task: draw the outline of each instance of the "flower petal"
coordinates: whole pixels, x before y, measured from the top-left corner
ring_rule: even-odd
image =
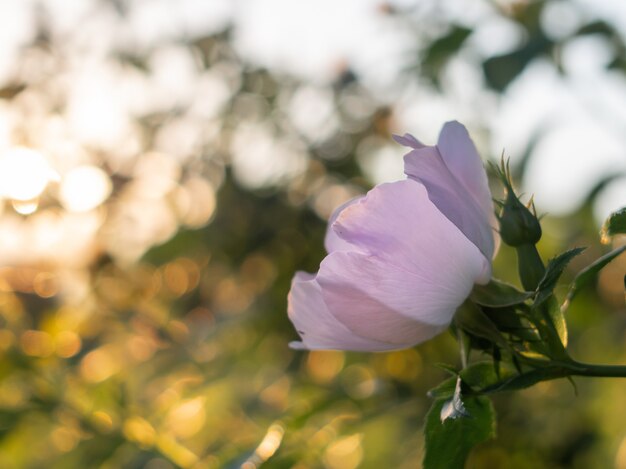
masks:
[[[411,179],[378,185],[358,202],[344,209],[333,224],[332,228],[340,238],[354,246],[352,250],[357,250],[377,256],[390,264],[438,284],[449,284],[451,280],[468,277],[471,285],[475,282],[488,282],[490,275],[490,261],[464,233],[459,230],[431,199],[431,194],[422,184]],[[459,210],[452,203],[450,209]]]
[[[439,288],[404,270],[391,265],[377,257],[356,252],[339,251],[331,254],[322,262],[318,279],[324,301],[330,312],[337,320],[360,336],[383,342],[396,344],[395,348],[411,346],[429,339],[441,332],[447,327],[457,307],[469,293],[470,290],[456,293],[449,290],[445,287]],[[457,301],[460,294],[465,296]]]
[[[410,179],[403,181],[380,185],[370,191],[364,199],[343,210],[332,227],[340,237],[358,247],[360,251],[334,251],[322,262],[317,278],[322,290],[323,299],[331,314],[348,328],[363,337],[400,344],[409,342],[416,343],[426,340],[446,328],[458,307],[469,294],[475,282],[487,282],[490,276],[490,262],[467,237],[442,214],[429,199],[425,186]]]
[[[444,162],[454,176],[465,188],[477,202],[489,220],[493,216],[494,210],[491,194],[489,188],[487,176],[481,159],[465,127],[457,121],[452,121],[444,124],[439,136],[437,146]]]
[[[327,230],[325,237],[324,244],[327,252],[330,253],[336,250],[346,250],[355,249],[352,245],[338,236],[332,228],[333,223],[344,209],[354,204],[363,198],[363,196],[358,196],[348,201],[337,208],[332,214],[328,221]]]
[[[400,144],[411,148],[416,149],[424,147],[425,145],[412,135],[406,132],[404,136],[394,135],[392,136],[395,141]]]
[[[323,300],[320,286],[316,280],[315,275],[302,272],[298,272],[293,280],[288,299],[288,314],[303,342],[292,342],[290,346],[297,349],[324,349],[363,351],[378,351],[391,350],[399,348],[397,344],[381,342],[356,335],[331,315]],[[402,344],[407,347],[413,344]]]
[[[492,258],[494,251],[494,233],[490,223],[490,219],[482,207],[453,174],[444,161],[437,147],[427,146],[413,151],[404,156],[405,166],[405,173],[411,178],[422,183],[427,188],[429,198],[445,216],[461,230],[482,252],[488,259]]]

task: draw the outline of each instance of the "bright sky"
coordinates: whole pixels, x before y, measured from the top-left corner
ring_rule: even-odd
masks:
[[[513,161],[521,156],[529,139],[542,128],[547,135],[533,152],[523,190],[534,195],[540,209],[553,214],[564,214],[577,208],[586,194],[601,178],[618,171],[626,171],[626,138],[620,125],[626,125],[626,82],[623,75],[605,73],[606,47],[595,36],[571,42],[563,52],[564,65],[570,74],[568,80],[559,77],[553,67],[545,63],[538,63],[529,68],[507,92],[499,105],[486,106],[487,117],[471,107],[480,91],[480,80],[461,59],[451,67],[455,94],[446,99],[415,89],[396,97],[401,120],[398,131],[418,134],[425,142],[434,142],[439,128],[448,119],[482,120],[492,131],[491,145],[487,149],[492,157],[498,157],[504,148]],[[235,18],[237,45],[245,56],[260,63],[320,81],[330,79],[339,64],[349,62],[368,85],[385,97],[391,95],[411,45],[405,32],[378,12],[379,0],[312,1],[266,0],[238,2]],[[477,0],[463,0],[463,21],[478,27],[472,39],[476,48],[485,53],[503,52],[514,46],[520,35],[516,28],[493,14],[487,3]],[[581,0],[577,3],[592,17],[603,18],[616,24],[626,33],[626,7],[623,2],[608,0]],[[549,9],[544,21],[558,34],[565,34],[580,22],[580,13],[563,2],[554,2],[556,6]],[[599,222],[612,211],[626,205],[626,178],[613,182],[598,200],[595,210]],[[387,150],[373,166],[378,180],[400,175],[401,167],[393,161],[398,155]],[[447,15],[458,16],[459,1],[447,0],[439,3],[439,9]],[[417,3],[417,15],[421,6],[432,2]],[[554,127],[544,128],[549,121]]]
[[[191,37],[218,29],[233,20],[235,44],[241,54],[260,64],[307,78],[320,85],[328,82],[347,62],[381,100],[394,100],[397,110],[398,132],[412,132],[427,142],[434,142],[442,123],[451,118],[486,126],[491,130],[492,140],[487,144],[475,128],[478,144],[489,157],[498,157],[504,148],[514,162],[523,152],[525,144],[540,128],[547,134],[534,151],[523,189],[534,194],[540,209],[559,215],[575,209],[586,191],[602,177],[626,168],[626,140],[621,123],[626,123],[626,84],[623,75],[608,74],[603,69],[606,47],[596,38],[580,39],[563,50],[564,66],[571,75],[564,80],[546,63],[535,63],[507,92],[500,103],[482,90],[482,79],[471,65],[471,54],[459,57],[449,68],[447,79],[449,90],[445,97],[400,80],[401,70],[411,61],[414,36],[380,11],[381,0],[141,0],[130,2],[130,19],[124,28],[115,27],[110,16],[92,13],[99,3],[94,0],[43,0],[60,32],[73,35],[77,47],[99,48],[105,58],[108,45],[122,39],[140,50],[159,44],[173,37]],[[515,26],[493,14],[490,2],[483,0],[405,1],[390,2],[399,7],[415,6],[412,16],[440,14],[477,28],[469,42],[476,54],[493,54],[514,46],[521,36]],[[75,100],[71,101],[69,118],[83,134],[107,141],[123,137],[127,125],[116,103],[104,98],[91,103],[112,120],[107,134],[100,123],[94,129],[81,116],[85,94],[93,95],[93,87],[111,88],[125,106],[135,110],[147,104],[136,98],[147,84],[115,71],[103,72],[96,61],[81,71],[99,79],[77,81]],[[194,64],[183,48],[169,47],[153,57],[154,68],[163,71],[147,102],[152,104],[159,100],[192,100],[189,73]],[[21,44],[32,35],[32,0],[8,0],[0,3],[0,79],[5,76]],[[363,159],[365,168],[375,181],[401,176],[400,148],[382,146],[380,151]],[[613,22],[626,32],[626,8],[623,2],[612,0],[576,0],[589,17],[601,17]],[[563,2],[555,2],[544,19],[556,35],[568,33],[580,20],[580,13]],[[598,201],[596,209],[599,221],[610,211],[626,205],[626,179],[613,183]],[[111,85],[123,81],[128,89]],[[79,34],[75,26],[88,24]],[[428,31],[432,24],[425,24],[420,29]]]

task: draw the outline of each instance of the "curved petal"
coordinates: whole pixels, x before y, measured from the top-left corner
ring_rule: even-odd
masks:
[[[325,247],[327,252],[330,253],[336,250],[345,250],[354,249],[354,246],[339,237],[332,228],[333,224],[343,210],[361,200],[365,196],[358,196],[339,206],[332,214],[328,221],[327,229],[324,242]]]
[[[486,172],[478,152],[465,127],[457,121],[452,121],[444,124],[439,136],[437,146],[444,162],[454,176],[474,198],[489,219],[493,214],[494,209]]]
[[[411,178],[422,183],[427,188],[429,198],[445,216],[461,230],[481,251],[488,259],[492,258],[494,251],[494,233],[487,214],[475,199],[453,174],[444,161],[437,147],[428,146],[412,151],[404,156],[405,168],[405,173]]]
[[[460,181],[477,202],[485,214],[492,228],[492,235],[494,239],[494,256],[499,247],[498,222],[494,211],[494,207],[487,176],[483,163],[467,130],[459,121],[451,121],[444,124],[439,136],[437,146],[446,165],[458,181]]]
[[[399,344],[381,342],[356,335],[331,315],[323,300],[320,286],[316,280],[315,275],[302,272],[298,272],[294,278],[288,298],[288,314],[303,342],[292,342],[290,346],[297,349],[326,349],[362,351],[378,351],[391,350],[399,348]],[[401,346],[408,347],[413,344],[401,344]]]
[[[469,293],[473,282],[469,282],[469,288],[454,292],[446,287],[439,288],[435,285],[425,283],[422,278],[417,277],[374,256],[361,253],[341,251],[329,255],[322,263],[318,279],[324,301],[332,315],[345,326],[360,336],[383,342],[395,343],[397,347],[404,347],[422,342],[431,338],[444,330],[448,325],[456,309]]]
[[[489,258],[482,254],[474,243],[450,221],[430,199],[431,194],[422,184],[411,179],[378,185],[358,202],[343,210],[331,227],[340,238],[363,252],[374,255],[397,267],[405,270],[437,285],[449,285],[453,289],[457,286],[452,283],[455,279],[468,278],[471,286],[475,282],[488,282],[491,273]]]
[[[424,147],[425,145],[412,135],[408,133],[405,133],[404,136],[394,135],[392,136],[395,141],[400,144],[411,148],[416,149]]]
[[[325,304],[332,315],[348,328],[360,336],[393,343],[421,342],[442,331],[450,322],[457,308],[469,294],[475,282],[487,282],[490,276],[490,263],[472,242],[430,202],[425,186],[411,179],[378,186],[370,191],[364,199],[343,211],[333,226],[339,236],[360,248],[361,252],[339,251],[331,253],[322,263],[317,277]]]

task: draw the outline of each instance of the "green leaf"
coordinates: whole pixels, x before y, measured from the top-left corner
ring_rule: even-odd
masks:
[[[449,364],[443,363],[435,363],[434,366],[441,369],[446,372],[453,376],[457,376],[458,372],[454,366]]]
[[[536,343],[534,349],[547,356],[554,359],[564,359],[568,357],[566,348],[568,337],[566,322],[564,316],[554,295],[550,292],[542,298],[541,303],[535,301],[530,310],[529,319],[537,329],[541,338],[540,342]],[[545,350],[542,350],[544,344],[546,346]]]
[[[548,346],[552,356],[559,358],[564,358],[568,355],[565,349],[568,339],[566,322],[562,311],[553,293],[555,287],[565,268],[571,260],[582,252],[586,248],[574,248],[559,255],[551,260],[548,264],[544,275],[537,288],[537,294],[531,308],[531,315],[535,318],[534,323]]]
[[[609,238],[618,234],[626,234],[626,207],[625,207],[613,213],[608,217],[603,226],[601,232],[602,242],[607,243],[609,242]]]
[[[553,46],[553,42],[544,37],[536,36],[525,45],[511,52],[501,55],[491,57],[484,61],[482,65],[484,75],[489,86],[497,91],[502,92],[515,80],[534,59],[550,52]]]
[[[550,260],[546,268],[546,271],[537,288],[537,295],[535,299],[534,305],[539,305],[550,297],[560,277],[568,263],[575,257],[585,250],[585,248],[575,248],[565,252]]]
[[[626,246],[622,246],[601,257],[580,272],[575,278],[571,285],[562,309],[566,309],[569,304],[578,292],[595,278],[596,274],[609,263],[625,251],[626,251]]]
[[[514,286],[496,279],[492,279],[487,285],[476,285],[473,290],[470,296],[470,300],[480,305],[495,308],[505,307],[517,305],[523,303],[528,299],[532,297],[533,292],[524,292],[517,290]]]
[[[457,377],[456,376],[452,377],[449,377],[427,392],[427,396],[434,399],[447,399],[453,396]]]
[[[460,376],[465,384],[467,384],[471,389],[476,391],[482,389],[488,385],[498,381],[502,378],[502,374],[508,376],[513,372],[511,369],[500,366],[500,373],[497,373],[493,363],[488,361],[484,362],[476,362],[461,371]]]
[[[440,418],[442,409],[447,401],[439,400],[434,402],[426,417],[425,432],[425,455],[423,465],[424,469],[462,469],[469,453],[473,447],[495,436],[495,412],[489,399],[484,397],[465,397],[464,402],[464,407],[471,417],[448,419],[442,422]]]
[[[421,67],[423,72],[431,78],[438,84],[440,74],[444,66],[450,58],[454,56],[463,45],[473,30],[460,26],[454,25],[445,35],[432,42],[426,51],[421,61]]]
[[[601,20],[596,20],[581,26],[575,34],[580,36],[585,35],[591,35],[600,34],[611,38],[619,35],[615,30],[615,28],[606,22]]]

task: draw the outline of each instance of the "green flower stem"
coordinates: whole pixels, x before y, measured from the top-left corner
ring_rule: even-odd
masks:
[[[589,377],[620,378],[626,378],[626,365],[595,365],[576,362],[572,360],[563,361],[541,362],[534,360],[524,360],[529,364],[533,364],[535,368],[517,375],[511,376],[501,381],[490,384],[478,390],[474,390],[466,393],[466,395],[488,395],[506,391],[512,391],[527,388],[540,382],[563,378],[570,378],[574,376]]]
[[[599,377],[614,378],[626,378],[626,365],[605,365],[587,364],[576,362],[567,365],[567,369],[571,371],[570,375],[575,376]]]
[[[518,258],[518,270],[521,282],[526,291],[532,291],[536,290],[545,273],[545,267],[535,245],[533,244],[523,244],[516,247],[516,250]]]

